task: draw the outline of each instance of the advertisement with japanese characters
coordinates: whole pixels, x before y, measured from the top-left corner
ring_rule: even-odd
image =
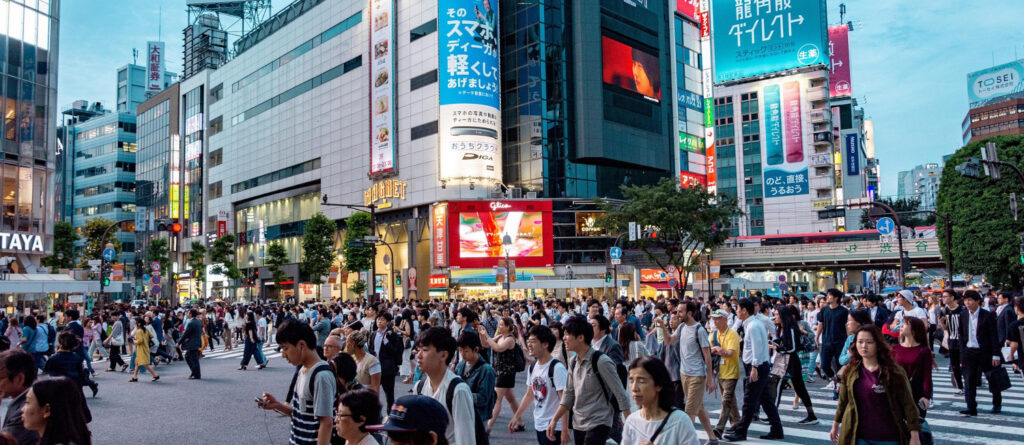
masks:
[[[830,61],[830,73],[829,77],[830,97],[843,97],[852,95],[851,78],[851,71],[849,53],[849,30],[847,25],[836,25],[828,28]]]
[[[165,70],[164,56],[165,42],[149,41],[147,44],[148,51],[147,58],[147,70],[146,91],[151,93],[160,92],[163,88],[163,74]]]
[[[798,76],[791,76],[779,83],[768,83],[761,88],[763,98],[764,134],[762,146],[764,163],[763,177],[764,195],[766,199],[809,194],[808,160],[804,152],[803,109],[801,91],[804,79]]]
[[[394,76],[394,0],[371,0],[370,15],[370,92],[370,138],[370,175],[376,175],[393,171],[395,166],[396,137],[394,130],[395,81]]]
[[[973,107],[986,100],[1024,91],[1024,59],[1011,62],[968,74],[968,85],[969,101]]]
[[[698,19],[698,13],[700,8],[700,4],[699,0],[676,0],[676,6],[677,12],[697,21]]]
[[[845,155],[847,167],[847,174],[850,176],[857,176],[860,172],[859,155],[860,151],[859,146],[859,139],[857,133],[850,133],[845,135]]]
[[[826,23],[824,0],[791,1],[787,0],[712,0],[711,21],[714,38],[715,82],[720,83],[795,68],[828,63]]]
[[[441,65],[439,72],[440,105],[439,134],[439,177],[441,181],[458,182],[478,182],[492,183],[501,180],[499,71],[499,58],[497,46],[497,3],[490,0],[439,0],[439,58]]]

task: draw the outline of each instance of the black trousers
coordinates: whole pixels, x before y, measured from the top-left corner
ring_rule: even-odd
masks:
[[[122,366],[126,364],[120,354],[120,346],[110,346],[108,349],[110,357],[110,370],[115,370],[118,365]]]
[[[190,376],[198,379],[201,378],[201,374],[199,354],[199,350],[187,350],[185,353],[185,359],[191,373]]]
[[[789,359],[787,371],[790,383],[796,394],[804,405],[807,412],[808,417],[814,417],[813,409],[811,399],[802,376],[802,366],[799,357],[794,352]],[[776,390],[776,407],[781,403],[782,393],[782,385],[786,380],[781,378]]]
[[[838,362],[839,356],[841,355],[843,343],[839,342],[840,343],[822,344],[820,353],[821,363],[821,370],[826,377],[830,379],[835,379],[837,370],[839,369]]]
[[[769,361],[757,366],[758,380],[752,383],[749,379],[745,382],[741,418],[739,423],[733,429],[738,433],[745,435],[757,411],[759,405],[768,418],[771,426],[770,432],[782,434],[783,430],[778,411],[768,389],[770,378],[771,365]]]
[[[949,351],[950,356],[950,366],[954,380],[954,384],[958,390],[963,390],[964,388],[961,359],[961,352],[959,348],[954,346],[951,343]]]
[[[981,377],[985,370],[990,369],[992,357],[984,353],[979,349],[969,348],[963,351],[962,364],[965,387],[964,391],[968,411],[977,412],[977,389],[981,382]],[[996,392],[992,394],[992,401],[993,407],[1001,407],[1001,393]]]
[[[396,375],[394,374],[387,375],[382,373],[381,376],[380,383],[386,398],[387,404],[384,408],[390,413],[391,406],[394,404],[395,396],[395,385]]]
[[[575,445],[605,445],[610,436],[610,427],[602,425],[587,431],[573,429],[575,441]]]

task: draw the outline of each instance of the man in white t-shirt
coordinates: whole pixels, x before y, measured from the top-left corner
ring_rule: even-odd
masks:
[[[556,337],[548,326],[538,325],[530,329],[526,339],[528,353],[537,360],[530,368],[527,382],[529,390],[525,394],[517,410],[508,425],[509,432],[513,433],[523,426],[522,415],[534,400],[536,402],[533,414],[538,443],[550,443],[546,436],[546,429],[557,412],[567,380],[567,368],[564,364],[554,359],[551,354],[556,342]],[[556,433],[562,444],[569,444],[568,412],[557,422]]]
[[[894,316],[893,323],[889,328],[894,332],[899,332],[902,327],[904,318],[909,317],[923,319],[927,327],[927,313],[923,308],[917,307],[913,301],[914,297],[912,292],[908,290],[902,290],[897,293],[895,309],[897,311]]]

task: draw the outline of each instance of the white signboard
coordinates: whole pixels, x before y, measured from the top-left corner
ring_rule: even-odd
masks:
[[[147,92],[155,93],[163,90],[163,74],[165,70],[164,55],[164,42],[158,42],[150,41],[146,43],[148,48],[147,63]]]
[[[370,135],[371,139],[370,144],[371,157],[370,174],[374,175],[395,170],[395,146],[397,137],[394,133],[395,80],[394,75],[394,0],[371,0],[370,16],[370,52],[371,58],[370,93]]]
[[[17,233],[0,232],[0,250],[31,252],[29,251],[43,252],[43,247],[42,238],[36,235]]]

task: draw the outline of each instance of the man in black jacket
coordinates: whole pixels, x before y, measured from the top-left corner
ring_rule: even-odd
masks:
[[[199,351],[202,346],[202,340],[203,328],[202,323],[197,317],[199,312],[195,309],[190,309],[188,313],[188,318],[185,323],[185,329],[180,341],[180,346],[185,352],[185,359],[190,369],[191,373],[188,379],[201,379],[201,372],[199,360]]]
[[[1014,322],[1017,318],[1012,304],[1013,298],[1010,292],[1004,291],[999,293],[998,298],[998,306],[995,311],[997,322],[997,329],[998,343],[999,347],[1008,346],[1008,331],[1010,324]]]
[[[993,313],[981,308],[979,304],[982,299],[980,293],[974,290],[964,291],[964,304],[967,309],[960,314],[959,325],[959,348],[961,352],[967,409],[959,412],[964,416],[977,416],[976,391],[981,382],[981,374],[1001,365],[1000,354],[995,317]],[[1001,393],[993,392],[993,414],[1001,412]]]
[[[394,402],[394,390],[395,380],[402,362],[404,349],[401,336],[392,326],[393,316],[385,311],[380,311],[376,318],[376,327],[367,345],[369,353],[375,355],[380,363],[381,369],[381,386],[385,392],[388,411]]]

